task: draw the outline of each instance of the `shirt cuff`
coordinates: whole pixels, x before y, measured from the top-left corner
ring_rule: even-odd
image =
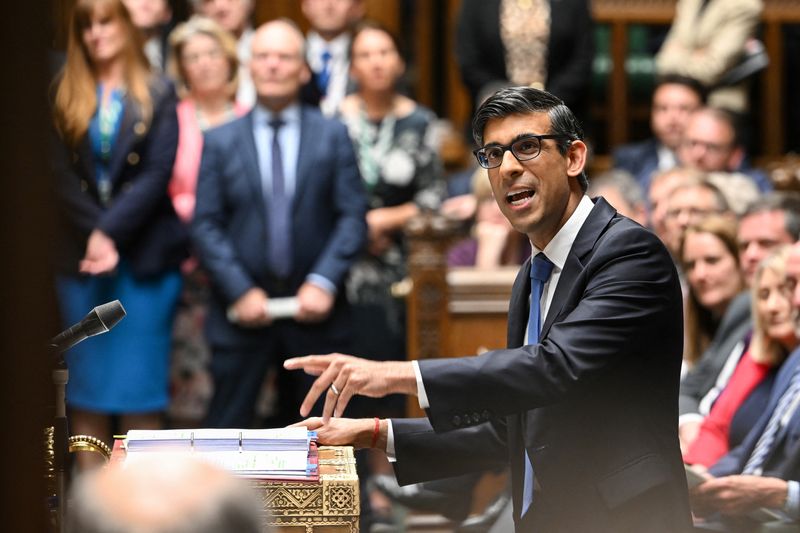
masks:
[[[389,461],[393,463],[396,462],[396,458],[395,445],[394,440],[393,427],[391,419],[387,419],[388,424],[387,435],[386,455]]]
[[[337,289],[335,284],[320,274],[311,273],[306,276],[306,281],[315,285],[330,293],[331,295],[335,296],[337,293]]]
[[[429,408],[430,406],[424,386],[419,365],[417,360],[412,360],[412,364],[414,371],[416,379],[417,389],[417,393],[418,401],[420,408],[424,410]]]
[[[788,486],[786,502],[783,508],[783,512],[794,521],[800,520],[800,482],[792,480],[787,481]]]

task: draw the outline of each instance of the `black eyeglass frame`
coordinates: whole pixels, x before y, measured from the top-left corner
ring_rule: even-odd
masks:
[[[485,146],[472,151],[480,166],[486,169],[496,168],[500,166],[506,151],[510,151],[519,162],[526,161],[536,158],[541,152],[542,144],[542,140],[548,139],[565,140],[572,142],[573,139],[568,135],[564,134],[529,134],[518,138],[508,145],[493,144],[488,147]],[[525,155],[520,156],[513,148],[520,143],[531,140],[535,138],[538,142],[538,149],[535,154],[529,156]],[[502,149],[502,153],[499,163],[489,167],[488,158],[483,157],[487,163],[483,163],[480,153],[485,152],[487,148],[498,148]]]

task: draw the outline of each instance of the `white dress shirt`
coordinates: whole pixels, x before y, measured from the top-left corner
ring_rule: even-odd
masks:
[[[584,195],[573,213],[548,244],[541,250],[531,243],[532,249],[531,257],[535,257],[538,253],[543,252],[554,265],[550,278],[544,285],[542,296],[541,316],[546,317],[568,256],[578,234],[594,206],[588,196]],[[419,404],[422,409],[426,409],[430,406],[417,360],[412,362],[416,378]],[[393,428],[390,419],[388,427],[387,451],[390,461],[395,461]],[[526,330],[526,340],[528,335]]]

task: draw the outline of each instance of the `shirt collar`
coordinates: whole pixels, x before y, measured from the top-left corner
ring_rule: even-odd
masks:
[[[584,194],[575,210],[566,222],[559,230],[550,242],[546,246],[544,250],[540,250],[531,242],[532,252],[531,257],[535,257],[539,252],[544,252],[546,256],[555,266],[559,271],[563,269],[568,255],[576,238],[578,233],[595,205],[586,194]]]
[[[262,105],[257,103],[253,109],[253,118],[256,125],[262,124],[267,125],[274,118],[279,117],[285,124],[296,124],[300,122],[301,114],[301,106],[296,102],[291,104],[279,113],[272,112]]]
[[[308,53],[309,57],[316,57],[321,56],[323,50],[327,49],[331,54],[333,58],[343,58],[347,56],[350,40],[350,34],[346,32],[342,34],[330,41],[326,41],[317,33],[312,31],[308,33],[307,40]]]

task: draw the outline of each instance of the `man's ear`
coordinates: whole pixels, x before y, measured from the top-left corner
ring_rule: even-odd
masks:
[[[586,165],[588,154],[588,147],[582,140],[575,140],[571,142],[566,155],[567,161],[567,172],[568,176],[573,177],[580,175],[583,171]]]

